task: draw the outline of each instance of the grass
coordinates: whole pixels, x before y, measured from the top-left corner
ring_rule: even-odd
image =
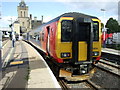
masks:
[[[30,75],[29,77],[30,71],[30,67],[28,66],[27,70],[27,74],[25,78],[27,81],[30,79]]]

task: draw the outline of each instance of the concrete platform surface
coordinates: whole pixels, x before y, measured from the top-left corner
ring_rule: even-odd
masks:
[[[3,56],[5,55],[6,57],[4,58],[6,62],[9,62],[6,65],[6,69],[4,73],[5,74],[3,79],[1,80],[0,81],[0,89],[4,87],[4,84],[6,88],[29,88],[27,89],[36,88],[55,88],[60,90],[61,88],[54,75],[47,64],[42,57],[32,46],[27,43],[23,41],[16,41],[15,46],[13,49],[11,46],[11,41],[7,42],[3,49]]]
[[[60,88],[60,86],[57,81],[55,77],[50,69],[40,54],[31,46],[25,42],[23,42],[28,52],[29,64],[30,73],[28,83],[28,88]]]

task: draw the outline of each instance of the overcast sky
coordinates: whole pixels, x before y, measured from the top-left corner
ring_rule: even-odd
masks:
[[[96,16],[104,23],[111,17],[115,18],[113,19],[118,19],[118,2],[119,0],[88,0],[57,0],[24,0],[29,8],[29,14],[33,14],[32,15],[34,19],[34,16],[38,16],[37,17],[40,21],[41,19],[42,14],[44,17],[44,22],[46,22],[64,13],[69,12],[78,12],[94,16]],[[10,23],[10,21],[7,21],[11,18],[13,18],[13,21],[17,19],[17,6],[20,4],[18,3],[22,0],[0,0],[1,1],[0,4],[1,8],[0,6],[1,15],[2,19],[0,21],[0,27],[8,27],[8,26]],[[101,9],[105,9],[105,17],[104,19],[104,14],[102,10],[101,12]]]

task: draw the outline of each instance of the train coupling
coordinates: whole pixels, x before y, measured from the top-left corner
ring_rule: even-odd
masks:
[[[95,72],[96,71],[95,68],[91,70],[88,74],[80,75],[73,75],[73,73],[69,71],[62,69],[60,69],[59,76],[60,77],[64,77],[66,80],[71,81],[80,81],[87,80],[91,78]]]

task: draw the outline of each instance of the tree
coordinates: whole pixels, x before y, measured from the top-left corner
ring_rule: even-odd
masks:
[[[110,18],[107,22],[105,26],[107,28],[108,28],[107,32],[110,33],[120,32],[120,27],[116,19]]]

